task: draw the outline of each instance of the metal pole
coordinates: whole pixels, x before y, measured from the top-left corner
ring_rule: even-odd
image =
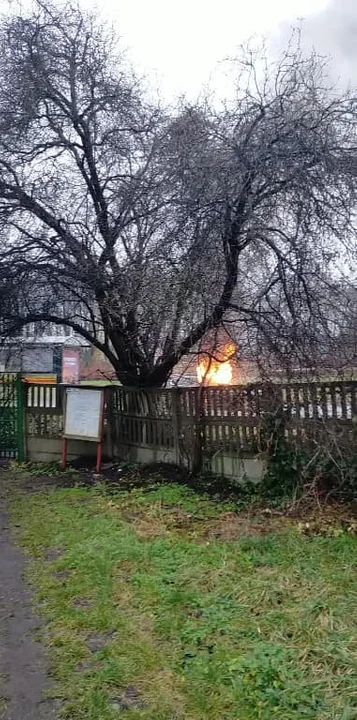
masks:
[[[24,387],[22,381],[21,374],[17,374],[15,382],[16,392],[16,397],[17,415],[16,419],[17,433],[17,448],[18,462],[20,463],[24,462],[24,455],[25,457],[24,448]]]

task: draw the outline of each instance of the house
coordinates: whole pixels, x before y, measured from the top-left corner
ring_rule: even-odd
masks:
[[[89,362],[91,351],[90,343],[74,332],[72,328],[52,323],[35,324],[31,323],[26,326],[15,336],[5,339],[0,347],[0,371],[5,371],[31,373],[54,373],[61,379],[64,352],[70,349],[78,354],[80,365]]]

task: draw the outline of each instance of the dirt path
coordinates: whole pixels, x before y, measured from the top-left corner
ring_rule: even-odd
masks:
[[[20,549],[15,546],[11,539],[8,528],[8,520],[4,501],[0,497],[0,716],[1,720],[54,720],[57,716],[55,701],[44,697],[44,693],[49,687],[45,655],[41,644],[34,639],[34,633],[41,623],[31,609],[31,592],[23,577],[26,561]]]

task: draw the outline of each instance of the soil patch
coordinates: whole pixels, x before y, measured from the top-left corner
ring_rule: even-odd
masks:
[[[108,633],[104,634],[100,634],[92,635],[87,638],[87,644],[89,649],[92,653],[96,653],[102,651],[108,644],[113,638],[113,633]]]
[[[127,710],[141,709],[145,709],[145,704],[140,700],[140,696],[138,692],[134,686],[129,686],[125,692],[122,696],[116,696],[111,698],[111,706],[113,710],[117,710],[119,712],[123,712]]]
[[[208,528],[206,532],[206,536],[224,541],[231,541],[246,536],[264,535],[275,532],[281,531],[284,527],[287,527],[293,522],[282,516],[270,516],[265,513],[258,515],[254,515],[247,513],[240,513],[239,515],[234,513],[226,513],[220,516],[219,520]]]

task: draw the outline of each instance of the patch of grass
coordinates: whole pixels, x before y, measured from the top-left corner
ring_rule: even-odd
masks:
[[[68,474],[68,469],[61,466],[60,462],[53,461],[45,462],[24,462],[20,463],[16,461],[10,461],[10,469],[14,471],[18,475],[22,474],[28,477],[33,477],[37,478],[40,477],[49,478]],[[74,474],[78,471],[72,468],[70,473]]]
[[[275,717],[284,720],[351,720],[357,717],[357,609],[356,538],[346,531],[334,537],[305,537],[290,520],[234,515],[231,504],[217,504],[181,485],[171,484],[108,494],[105,487],[58,489],[14,497],[12,504],[12,518],[21,527],[21,541],[31,556],[29,575],[35,587],[38,605],[48,621],[43,635],[50,654],[52,672],[57,683],[56,694],[64,698],[62,717],[68,720],[147,720],[187,719],[192,720],[267,720]]]

